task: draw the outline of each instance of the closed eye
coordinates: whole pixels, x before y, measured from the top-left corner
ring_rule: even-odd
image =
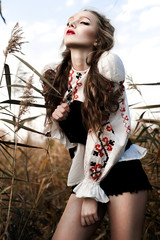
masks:
[[[79,23],[86,25],[90,25],[89,22],[82,21]]]

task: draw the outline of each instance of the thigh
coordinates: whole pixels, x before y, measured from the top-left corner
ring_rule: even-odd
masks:
[[[79,198],[77,198],[75,194],[71,194],[64,212],[62,216],[55,232],[53,236],[52,240],[77,240],[89,240],[96,230],[99,224],[99,222],[96,222],[95,224],[88,226],[84,226],[86,227],[81,226],[80,218],[81,216],[81,208],[83,199]],[[102,212],[101,216],[105,214],[104,207],[105,206],[100,205],[100,209],[98,209]]]
[[[107,205],[107,210],[109,215],[111,234],[111,239],[114,240],[140,240],[142,232],[145,213],[146,204],[147,200],[147,191],[140,191],[137,193],[123,193],[122,195],[114,196],[110,196],[110,201]]]

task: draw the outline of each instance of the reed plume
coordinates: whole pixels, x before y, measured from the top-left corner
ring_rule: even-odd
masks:
[[[131,76],[127,75],[126,77],[127,89],[130,90],[134,90],[138,91],[138,92],[142,97],[142,94],[140,90],[137,86],[133,81],[133,78]]]
[[[22,27],[19,27],[19,23],[17,22],[13,29],[11,33],[11,36],[8,42],[8,46],[6,48],[4,52],[5,58],[10,53],[21,52],[19,53],[23,54],[21,50],[22,49],[22,45],[25,43],[27,43],[27,41],[23,41],[21,40],[25,37],[21,36],[23,35]]]
[[[11,32],[11,36],[8,42],[8,44],[6,48],[3,52],[5,57],[4,62],[4,66],[5,66],[8,54],[11,53],[12,53],[12,54],[16,52],[20,53],[24,55],[21,50],[22,49],[22,45],[25,43],[27,43],[27,41],[23,41],[21,40],[25,37],[22,36],[23,34],[22,28],[18,26],[20,25],[19,24],[18,21]],[[3,74],[5,67],[3,67],[0,81],[0,85],[1,85],[2,79],[3,78]]]
[[[29,77],[29,79],[24,92],[22,98],[24,100],[21,100],[20,105],[18,117],[17,124],[18,124],[20,120],[22,115],[23,115],[28,111],[29,107],[30,104],[34,102],[35,102],[32,96],[32,89],[33,75]]]

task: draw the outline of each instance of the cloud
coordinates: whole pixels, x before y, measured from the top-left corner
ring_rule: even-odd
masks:
[[[133,76],[134,81],[137,82],[158,82],[159,80],[159,75],[157,74],[159,67],[159,57],[158,52],[160,52],[160,47],[159,45],[160,37],[158,38],[154,37],[156,38],[148,39],[144,40],[146,41],[142,41],[130,49],[130,53],[128,55],[127,62],[126,62],[128,70],[130,71]]]
[[[148,29],[151,28],[160,27],[160,7],[152,7],[152,8],[146,11],[141,13],[140,18],[140,25],[139,30],[143,31]]]
[[[56,21],[54,20],[50,20],[52,21],[43,22],[45,21],[41,22],[41,21],[33,23],[32,25],[28,25],[28,23],[26,23],[25,27],[24,25],[24,30],[26,38],[30,41],[34,38],[39,37],[41,35],[47,34],[49,32],[53,32],[56,27]]]
[[[122,34],[124,35],[120,34],[118,35],[117,38],[118,44],[121,44],[119,45],[124,44],[128,44],[130,36],[127,32],[126,34]]]
[[[116,18],[115,21],[120,22],[118,21],[127,22],[131,19],[131,14],[128,12],[124,12],[120,13]]]
[[[159,0],[154,0],[150,1],[142,0],[141,1],[137,0],[128,0],[127,4],[123,5],[122,8],[124,11],[129,12],[140,10],[141,10],[147,7],[158,5],[160,5],[160,4]]]
[[[67,0],[66,3],[67,6],[73,6],[75,4],[75,0]]]
[[[142,0],[141,1],[137,0],[128,0],[127,4],[122,5],[122,12],[117,16],[116,21],[119,21],[126,22],[130,21],[136,12],[137,11],[142,10],[148,8],[155,7],[153,8],[158,8],[157,11],[157,12],[159,11],[160,1],[158,0],[154,0],[150,1]]]
[[[40,41],[44,43],[50,43],[58,40],[56,39],[59,39],[59,42],[63,40],[63,35],[65,26],[63,25],[60,26],[56,29],[50,31],[40,37]]]
[[[90,0],[83,0],[82,3],[84,4],[86,4],[92,1]]]

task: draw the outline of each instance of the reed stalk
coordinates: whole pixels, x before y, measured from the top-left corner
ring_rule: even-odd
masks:
[[[4,232],[4,236],[3,240],[5,240],[5,236],[7,236],[9,224],[10,224],[10,217],[11,209],[13,194],[14,183],[15,177],[16,166],[16,162],[17,146],[17,137],[15,133],[14,135],[14,141],[15,143],[13,151],[13,161],[12,174],[11,187],[9,201],[7,216],[7,218]],[[16,130],[15,128],[14,130]]]

